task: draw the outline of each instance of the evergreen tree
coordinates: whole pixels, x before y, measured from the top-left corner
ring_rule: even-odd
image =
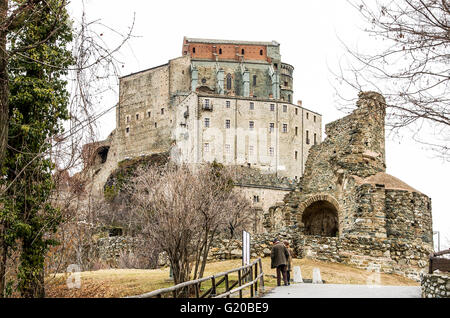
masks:
[[[56,231],[61,219],[59,210],[53,207],[49,201],[53,188],[52,175],[53,165],[49,155],[53,136],[62,132],[62,120],[68,119],[68,105],[69,95],[66,89],[67,83],[65,79],[68,67],[73,64],[73,58],[67,46],[72,41],[72,31],[65,0],[48,0],[38,3],[24,23],[20,23],[8,39],[10,49],[21,53],[10,57],[8,62],[9,80],[9,111],[8,146],[2,167],[3,178],[0,182],[7,191],[0,199],[0,205],[4,206],[0,214],[0,221],[3,225],[3,242],[10,247],[14,247],[14,242],[20,242],[21,252],[17,287],[23,297],[44,297],[44,257],[49,246],[56,243],[49,239],[49,234]]]

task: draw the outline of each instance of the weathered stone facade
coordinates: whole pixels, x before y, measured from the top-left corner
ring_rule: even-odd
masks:
[[[450,298],[450,276],[446,273],[435,273],[431,274],[424,274],[421,279],[422,294],[422,298]]]
[[[432,234],[431,201],[427,196],[412,188],[396,178],[385,173],[384,119],[385,113],[385,102],[382,96],[373,92],[363,92],[357,103],[358,108],[351,114],[326,126],[327,137],[322,143],[311,148],[299,189],[287,194],[283,204],[269,208],[271,214],[280,214],[286,229],[297,235],[296,241],[303,253],[321,259],[352,264],[362,268],[375,264],[380,265],[383,272],[398,273],[417,279],[426,268],[429,254],[433,251]]]

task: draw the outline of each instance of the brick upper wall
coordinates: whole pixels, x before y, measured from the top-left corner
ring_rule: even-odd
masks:
[[[243,56],[245,60],[252,60],[265,61],[270,62],[270,58],[268,58],[267,53],[267,47],[263,45],[218,44],[202,43],[189,42],[185,42],[183,48],[183,55],[189,55],[193,58],[208,59],[215,59],[214,53],[216,53],[219,60],[239,60],[239,56],[236,54],[242,55],[242,50],[244,50]]]

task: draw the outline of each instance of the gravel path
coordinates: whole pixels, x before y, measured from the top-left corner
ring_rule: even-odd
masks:
[[[301,284],[292,284],[289,286],[276,287],[262,298],[421,298],[421,286],[379,286],[357,285],[335,284],[314,284],[305,283]]]

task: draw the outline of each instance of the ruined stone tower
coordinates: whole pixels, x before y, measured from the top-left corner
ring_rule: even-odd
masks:
[[[300,182],[300,190],[289,193],[284,199],[285,204],[270,208],[272,215],[281,214],[286,223],[286,228],[297,236],[297,247],[302,254],[324,260],[349,263],[365,268],[374,264],[381,267],[381,271],[402,273],[415,278],[426,267],[428,254],[432,251],[432,234],[431,201],[428,197],[396,178],[386,173],[384,124],[385,110],[385,100],[380,94],[373,92],[361,92],[357,104],[357,109],[347,116],[326,125],[326,137],[322,144],[311,147],[305,168],[305,172]]]

